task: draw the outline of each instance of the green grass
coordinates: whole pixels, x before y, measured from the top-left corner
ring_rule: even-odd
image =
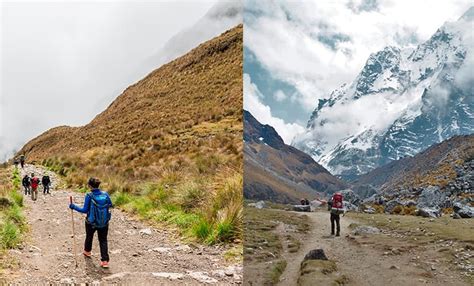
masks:
[[[212,233],[212,225],[208,222],[204,220],[200,220],[199,222],[192,227],[192,234],[197,238],[201,240],[206,240]]]
[[[14,168],[12,174],[9,186],[1,191],[0,194],[10,202],[7,206],[0,210],[0,249],[7,249],[16,247],[21,241],[21,235],[26,229],[25,218],[22,212],[23,202],[23,197],[20,192],[21,180],[19,172],[17,168]]]
[[[14,223],[11,221],[7,220],[1,225],[0,230],[0,242],[1,246],[3,249],[7,249],[16,247],[20,240],[21,235],[20,228]]]
[[[270,273],[270,279],[274,285],[275,284],[278,283],[281,275],[284,271],[286,269],[287,263],[285,260],[280,260],[276,262],[275,262]]]

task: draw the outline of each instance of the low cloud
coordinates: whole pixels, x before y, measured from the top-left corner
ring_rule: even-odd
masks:
[[[271,72],[272,76],[297,88],[300,95],[295,102],[310,113],[317,104],[318,99],[327,98],[332,91],[343,84],[352,81],[363,66],[369,55],[389,45],[406,47],[415,45],[427,39],[446,21],[456,20],[473,3],[468,0],[445,1],[433,0],[428,4],[422,0],[404,1],[382,0],[320,1],[309,1],[299,2],[293,1],[275,2],[251,0],[245,0],[244,15],[246,27],[244,42],[245,46],[252,51],[258,61]],[[427,9],[429,4],[429,13],[420,14]]]
[[[287,95],[281,90],[277,90],[273,95],[276,101],[281,102],[285,100],[286,98],[287,100]]]
[[[252,81],[250,75],[244,73],[243,77],[244,83],[244,109],[250,112],[259,122],[263,124],[267,124],[273,127],[282,138],[286,144],[290,144],[295,135],[304,131],[303,126],[295,123],[287,123],[283,120],[272,115],[270,107],[262,103],[263,96],[256,85]]]

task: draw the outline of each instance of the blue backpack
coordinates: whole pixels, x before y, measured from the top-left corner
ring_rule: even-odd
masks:
[[[92,192],[88,194],[91,200],[89,212],[87,221],[95,228],[102,228],[106,226],[109,222],[111,218],[111,214],[109,209],[112,205],[109,197],[107,193],[102,192],[98,195],[94,195]]]

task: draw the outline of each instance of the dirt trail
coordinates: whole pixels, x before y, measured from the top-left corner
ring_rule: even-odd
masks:
[[[69,196],[73,195],[75,203],[82,205],[85,194],[75,193],[69,190],[57,190],[55,184],[58,178],[52,173],[53,188],[50,196],[39,192],[38,201],[32,201],[30,197],[25,197],[25,211],[30,231],[22,248],[10,251],[11,255],[19,262],[19,269],[7,274],[10,283],[24,285],[87,283],[91,285],[130,284],[131,285],[199,285],[205,284],[224,285],[241,284],[242,270],[241,265],[232,265],[226,262],[222,255],[226,251],[221,246],[207,247],[199,245],[188,245],[181,243],[173,232],[148,226],[117,209],[113,209],[109,232],[110,268],[106,270],[99,267],[100,258],[97,235],[94,238],[92,259],[83,257],[82,252],[85,235],[84,224],[84,215],[74,212],[76,232],[78,266],[76,269],[72,253],[72,230],[70,209],[68,208]],[[23,172],[43,174],[44,170],[28,164]]]
[[[356,222],[346,217],[341,217],[341,237],[330,236],[330,229],[329,214],[325,212],[313,212],[306,214],[310,217],[311,230],[302,243],[300,250],[296,253],[284,253],[285,258],[288,262],[287,267],[280,278],[279,285],[286,286],[296,285],[299,274],[300,264],[307,253],[313,249],[322,248],[329,259],[336,262],[339,273],[349,278],[348,285],[405,285],[470,285],[460,279],[459,273],[450,270],[445,264],[439,263],[441,258],[439,253],[429,253],[429,249],[410,248],[406,251],[400,252],[395,255],[387,251],[393,243],[393,238],[388,238],[385,233],[368,236],[369,240],[363,237],[350,235],[349,224]],[[436,267],[432,266],[431,261],[437,261]],[[397,247],[404,243],[399,240]]]

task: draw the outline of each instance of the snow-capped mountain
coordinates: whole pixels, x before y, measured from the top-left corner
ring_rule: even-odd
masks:
[[[406,156],[412,156],[432,145],[456,135],[474,133],[473,89],[474,49],[473,33],[474,7],[471,7],[458,21],[445,23],[431,38],[414,49],[389,46],[371,55],[362,70],[352,83],[344,85],[332,92],[327,99],[320,100],[307,125],[306,132],[297,136],[292,144],[310,155],[334,174],[350,178],[366,173],[379,166]]]

